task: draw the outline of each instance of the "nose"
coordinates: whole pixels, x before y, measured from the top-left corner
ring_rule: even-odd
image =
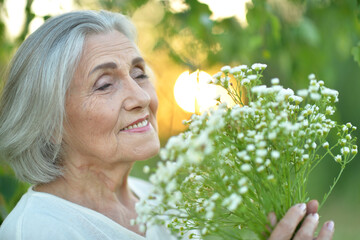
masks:
[[[135,81],[130,77],[128,81],[126,81],[125,88],[125,93],[124,108],[129,111],[138,108],[140,109],[145,108],[149,105],[151,101],[151,97],[150,96],[144,88],[143,88]]]

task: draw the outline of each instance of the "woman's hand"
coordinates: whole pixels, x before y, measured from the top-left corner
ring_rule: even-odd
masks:
[[[305,216],[305,218],[299,229],[294,236],[293,240],[311,240],[315,239],[320,240],[331,240],[334,232],[334,222],[332,221],[325,222],[320,231],[319,235],[317,237],[313,237],[318,224],[319,216],[317,213],[318,207],[318,203],[316,200],[312,200],[307,204],[298,204],[290,208],[284,217],[277,223],[276,216],[273,212],[269,214],[269,219],[272,226],[276,226],[271,235],[269,240],[290,240],[294,233],[298,225]]]

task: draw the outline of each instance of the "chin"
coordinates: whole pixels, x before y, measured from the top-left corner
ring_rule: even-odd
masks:
[[[160,147],[160,143],[158,137],[155,142],[155,140],[154,140],[150,143],[152,144],[148,144],[145,146],[138,146],[133,149],[133,156],[135,161],[142,161],[146,160],[155,156],[159,153]]]

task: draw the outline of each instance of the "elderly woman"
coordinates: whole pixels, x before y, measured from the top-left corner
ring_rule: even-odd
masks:
[[[4,222],[0,229],[0,239],[4,240],[87,239],[172,239],[167,231],[161,227],[149,229],[144,233],[129,222],[136,217],[135,205],[139,198],[143,197],[151,186],[147,183],[137,179],[129,178],[129,172],[136,161],[145,160],[157,154],[159,147],[157,131],[156,113],[158,105],[156,93],[151,81],[150,72],[135,43],[135,30],[129,20],[123,15],[102,11],[81,11],[69,13],[50,19],[41,27],[27,38],[18,50],[11,63],[6,84],[3,90],[0,108],[0,152],[13,168],[18,178],[33,184]],[[299,204],[291,208],[286,215],[276,226],[270,239],[290,239],[298,223],[305,217],[302,227],[298,231],[294,239],[313,239],[313,234],[318,223],[317,202],[308,203],[307,212],[305,204]],[[333,230],[333,222],[327,222],[321,229],[318,239],[327,240],[332,238]],[[275,225],[277,220],[270,216],[271,223]]]

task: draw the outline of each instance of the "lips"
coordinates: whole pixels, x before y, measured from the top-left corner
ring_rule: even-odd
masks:
[[[140,128],[147,126],[149,122],[148,120],[148,116],[144,118],[142,118],[132,123],[126,127],[120,130],[123,131],[129,130],[133,129]]]

